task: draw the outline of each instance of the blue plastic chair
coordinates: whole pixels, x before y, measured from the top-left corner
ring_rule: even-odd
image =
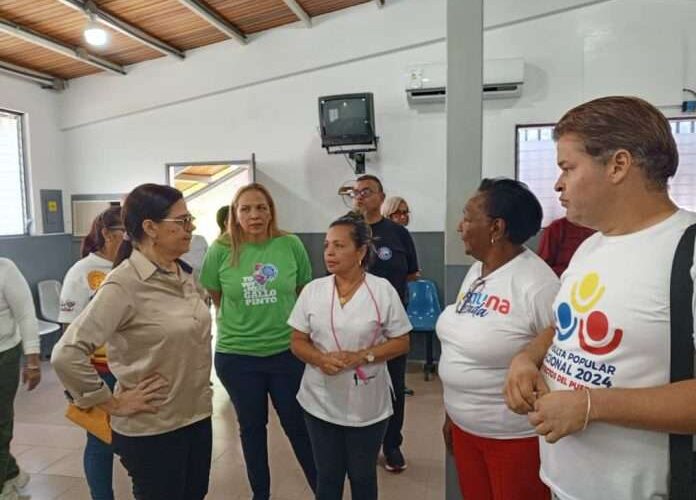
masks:
[[[409,293],[409,300],[407,311],[414,332],[425,332],[426,362],[424,368],[424,372],[425,380],[430,380],[435,367],[433,357],[433,337],[435,334],[435,326],[438,318],[441,312],[441,308],[435,284],[429,280],[420,279],[408,283]]]

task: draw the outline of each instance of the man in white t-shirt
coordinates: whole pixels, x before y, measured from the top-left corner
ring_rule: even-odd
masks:
[[[670,274],[675,248],[685,229],[696,221],[695,214],[678,209],[668,196],[667,183],[677,170],[678,154],[668,121],[656,108],[639,98],[610,97],[593,100],[569,111],[554,128],[560,175],[555,187],[571,221],[599,231],[580,246],[562,277],[561,289],[554,303],[555,326],[541,334],[513,359],[504,390],[508,407],[527,416],[541,439],[541,478],[560,500],[608,499],[627,500],[667,498],[669,466],[668,433],[696,433],[696,380],[670,384]]]

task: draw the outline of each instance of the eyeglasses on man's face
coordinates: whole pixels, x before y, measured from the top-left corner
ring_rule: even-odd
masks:
[[[368,187],[361,189],[354,189],[349,192],[350,196],[355,199],[358,198],[367,198],[371,196],[371,195],[375,193],[375,191]]]
[[[184,216],[175,218],[169,218],[161,219],[161,221],[166,222],[172,222],[177,224],[185,229],[193,226],[195,219],[194,215],[189,214]]]

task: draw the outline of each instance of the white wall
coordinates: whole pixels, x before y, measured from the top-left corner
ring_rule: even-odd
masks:
[[[322,95],[371,90],[375,95],[377,132],[381,136],[380,153],[368,160],[367,170],[382,177],[390,193],[406,195],[415,210],[414,227],[419,230],[441,230],[444,217],[445,116],[443,106],[416,111],[409,108],[405,98],[403,74],[406,65],[421,61],[444,60],[444,0],[395,0],[382,10],[371,3],[318,18],[310,30],[293,25],[261,34],[243,48],[231,41],[195,51],[183,62],[160,60],[135,66],[127,77],[103,75],[76,80],[61,98],[66,158],[74,182],[72,188],[75,193],[126,191],[145,181],[164,182],[166,162],[246,159],[256,152],[257,179],[270,187],[281,210],[281,226],[293,231],[324,231],[330,220],[347,210],[337,193],[339,185],[354,177],[342,155],[328,155],[319,147],[317,98]]]
[[[484,49],[486,58],[523,57],[527,63],[523,96],[515,101],[484,101],[484,130],[483,175],[488,177],[500,175],[514,176],[515,124],[555,123],[569,108],[599,95],[624,94],[640,96],[659,106],[667,116],[679,116],[683,86],[696,86],[696,34],[690,22],[696,18],[696,2],[689,0],[613,0],[592,5],[560,14],[485,32]]]
[[[443,231],[445,218],[445,106],[409,108],[403,90],[403,68],[412,63],[445,61],[445,0],[388,0],[386,8],[378,9],[372,2],[316,19],[312,29],[294,25],[258,34],[244,48],[231,41],[191,51],[184,62],[164,58],[134,66],[126,78],[105,74],[76,79],[60,98],[60,117],[66,151],[64,160],[74,193],[126,191],[142,181],[164,182],[166,162],[242,159],[256,152],[260,181],[268,184],[278,199],[283,227],[296,231],[323,231],[331,218],[346,209],[335,193],[339,184],[353,177],[342,157],[326,155],[318,143],[316,99],[320,95],[357,91],[375,92],[377,130],[382,139],[379,153],[366,168],[382,177],[390,192],[406,196],[414,210],[414,231]],[[555,122],[567,109],[589,98],[608,93],[638,94],[664,107],[666,114],[676,115],[683,85],[696,86],[696,36],[688,23],[696,17],[696,3],[687,0],[486,0],[484,46],[485,58],[522,57],[526,60],[526,82],[521,99],[484,102],[483,176],[514,175],[515,125]]]
[[[63,165],[63,144],[61,134],[59,130],[58,105],[55,92],[43,90],[36,84],[0,74],[0,108],[18,112],[25,113],[25,128],[26,166],[29,180],[30,208],[35,222],[31,229],[32,234],[39,234],[43,231],[40,208],[40,189],[63,189],[64,211],[69,209],[67,204],[69,181]]]

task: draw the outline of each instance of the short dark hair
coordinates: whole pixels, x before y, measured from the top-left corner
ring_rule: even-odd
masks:
[[[148,219],[158,222],[167,217],[172,206],[184,197],[180,191],[170,186],[149,183],[138,186],[128,194],[123,204],[121,215],[126,231],[126,236],[120,246],[114,264],[115,269],[122,261],[130,257],[133,249],[133,243],[142,241],[144,234],[142,223]]]
[[[357,248],[367,247],[366,255],[362,263],[362,268],[367,269],[372,262],[376,253],[374,249],[372,231],[370,226],[365,220],[362,214],[358,212],[351,211],[335,220],[330,224],[329,228],[337,226],[348,226],[350,229],[351,238]]]
[[[216,221],[221,233],[222,234],[226,232],[229,215],[230,205],[222,205],[216,213]]]
[[[669,178],[676,173],[679,161],[678,149],[668,120],[659,110],[645,100],[635,97],[611,96],[593,100],[580,105],[568,111],[554,127],[553,136],[555,141],[567,134],[577,134],[584,144],[586,153],[601,163],[606,163],[618,149],[625,149],[631,154],[649,182],[660,189],[666,189]]]
[[[490,218],[499,218],[504,220],[506,224],[506,236],[511,243],[521,245],[540,230],[543,213],[542,207],[535,195],[531,192],[525,184],[516,180],[501,177],[492,179],[484,178],[477,190],[486,196],[484,204],[486,213]]]
[[[375,182],[378,186],[380,192],[384,192],[383,186],[379,178],[373,175],[369,174],[359,176],[356,180],[357,181],[366,181],[370,180]]]

